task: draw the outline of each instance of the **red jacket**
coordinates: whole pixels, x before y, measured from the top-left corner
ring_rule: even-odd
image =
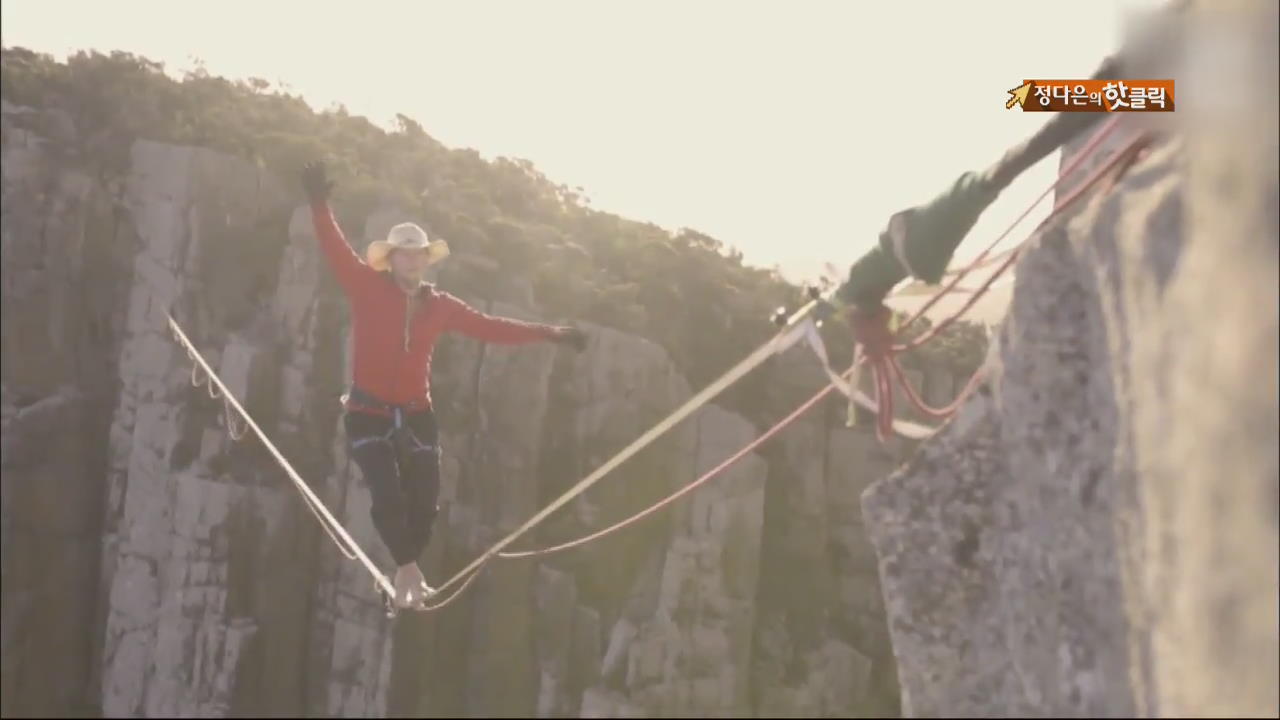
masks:
[[[431,408],[430,371],[434,344],[442,333],[456,332],[484,342],[513,345],[545,341],[552,338],[554,330],[552,326],[494,317],[475,310],[457,297],[428,285],[412,300],[395,282],[390,274],[373,270],[354,251],[346,240],[326,202],[312,204],[313,222],[321,250],[350,303],[354,338],[354,386],[385,403],[415,409]]]

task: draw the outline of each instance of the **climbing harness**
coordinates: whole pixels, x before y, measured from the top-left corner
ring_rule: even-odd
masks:
[[[952,280],[938,291],[897,330],[891,325],[891,314],[885,306],[856,308],[850,320],[856,343],[851,368],[839,374],[831,368],[814,318],[830,313],[835,290],[823,294],[811,288],[808,302],[794,313],[778,312],[773,319],[780,328],[776,335],[518,527],[450,577],[413,610],[432,613],[449,605],[464,593],[494,558],[519,559],[544,556],[578,547],[634,524],[701,487],[795,421],[835,389],[841,391],[852,403],[877,413],[877,435],[883,442],[893,432],[914,439],[929,437],[937,429],[893,418],[890,378],[899,380],[909,401],[928,417],[939,420],[951,416],[980,382],[981,373],[976,373],[953,402],[941,409],[927,406],[907,381],[895,355],[923,345],[966,313],[1017,260],[1023,244],[990,258],[991,251],[1089,155],[1116,126],[1118,116],[1106,124],[1077,155],[1059,177],[1013,224],[963,269],[941,273]],[[813,350],[831,383],[725,460],[680,489],[630,517],[574,540],[541,549],[506,551],[511,544],[766,360],[804,341]],[[211,398],[223,397],[228,431],[236,441],[244,436],[246,426],[256,434],[294,482],[310,509],[346,558],[359,560],[375,579],[375,584],[385,599],[388,617],[396,616],[395,588],[324,506],[219,379],[170,314],[170,329],[193,361],[192,385],[200,386],[199,371],[203,369]],[[955,290],[970,271],[998,263],[997,269],[959,310],[914,340],[901,342],[902,331],[922,316],[945,295]],[[1109,172],[1126,167],[1150,140],[1144,133],[1119,151],[1051,211],[1041,226],[1057,217]],[[859,390],[859,373],[863,364],[870,364],[875,377],[876,399],[869,398]],[[237,431],[234,418],[237,414],[244,421]],[[451,589],[440,601],[429,601]]]

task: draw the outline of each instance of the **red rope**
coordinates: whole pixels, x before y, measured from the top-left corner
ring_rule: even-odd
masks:
[[[1153,139],[1150,135],[1144,133],[1134,138],[1124,146],[1112,157],[1093,171],[1089,177],[1058,203],[1047,217],[1037,227],[1037,231],[1049,223],[1084,196],[1095,185],[1112,170],[1117,168],[1124,170],[1136,159],[1137,155],[1149,145]],[[997,268],[990,278],[974,292],[960,309],[919,337],[905,344],[894,345],[894,352],[900,352],[916,348],[931,340],[970,310],[977,301],[989,290],[996,280],[1014,264],[1020,255],[1021,247],[1012,252]],[[1060,182],[1074,168],[1068,168],[1058,182]],[[935,299],[950,291],[943,289]]]
[[[1042,202],[1073,172],[1094,152],[1109,135],[1117,129],[1122,116],[1116,115],[1109,119],[1060,173],[1058,178],[981,253],[972,261],[955,275],[949,283],[929,300],[904,323],[901,330],[911,325],[928,311],[944,296],[953,291],[966,276],[989,256],[996,246],[1001,242]],[[1011,256],[1016,255],[1016,250]]]
[[[884,306],[867,310],[857,309],[851,317],[850,325],[856,340],[866,349],[875,378],[878,411],[877,438],[884,443],[892,431],[893,410],[891,378],[896,378],[903,388],[905,397],[923,415],[936,419],[944,419],[951,416],[980,383],[982,372],[975,373],[954,400],[943,408],[934,408],[925,403],[906,377],[896,355],[924,345],[962,317],[988,292],[997,279],[1013,266],[1022,251],[1020,246],[1002,262],[983,285],[969,297],[962,307],[919,337],[904,343],[893,343],[888,326],[890,311]],[[1089,177],[1058,203],[1037,229],[1045,226],[1087,194],[1100,180],[1116,169],[1123,173],[1154,140],[1149,134],[1143,133],[1133,139],[1091,173]],[[925,307],[930,306],[951,290],[961,278],[994,247],[994,244],[953,280],[950,286],[941,290]],[[1054,185],[1060,183],[1099,143],[1093,141],[1062,174]],[[1114,125],[1100,131],[1093,140],[1097,140]],[[918,318],[923,313],[921,309],[907,324]]]
[[[972,375],[966,385],[951,402],[940,408],[935,408],[926,404],[905,376],[905,372],[895,356],[891,356],[888,360],[889,368],[902,387],[907,398],[923,415],[938,420],[944,420],[954,414],[963,403],[981,382],[985,375],[981,369]]]
[[[854,311],[854,337],[865,344],[869,342],[868,352],[877,394],[877,439],[885,443],[892,433],[893,403],[891,373],[897,376],[907,398],[923,415],[937,419],[949,418],[980,384],[982,377],[981,371],[975,374],[952,402],[942,408],[934,408],[927,405],[910,385],[894,355],[919,346],[935,337],[970,310],[989,290],[996,280],[1019,258],[1020,248],[1015,248],[983,285],[971,294],[967,302],[956,312],[913,341],[903,345],[887,341],[889,313],[868,315]],[[949,282],[903,323],[898,332],[899,336],[944,297],[954,291],[968,274],[978,267],[1011,232],[1099,148],[1104,140],[1116,130],[1122,119],[1117,115],[1106,122],[1065,167],[1051,185],[972,261],[953,276]],[[1065,209],[1093,185],[1106,169],[1116,161],[1114,157],[1054,208],[1041,226]],[[876,322],[883,326],[879,331],[871,328]],[[1126,155],[1127,149],[1116,156]]]

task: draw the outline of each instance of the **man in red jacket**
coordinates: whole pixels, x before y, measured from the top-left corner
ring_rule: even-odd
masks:
[[[582,332],[572,327],[542,325],[486,315],[422,279],[427,268],[449,254],[445,242],[431,239],[417,224],[403,223],[392,228],[386,240],[370,243],[363,260],[350,248],[327,202],[333,187],[321,163],[309,163],[302,172],[302,183],[308,197],[320,249],[350,304],[354,339],[353,387],[343,398],[345,427],[351,454],[371,489],[371,519],[397,565],[394,602],[401,607],[417,606],[432,592],[416,562],[428,542],[437,511],[440,451],[430,392],[430,369],[434,344],[443,333],[455,332],[484,342],[511,345],[548,341],[567,344],[581,352],[587,342]]]

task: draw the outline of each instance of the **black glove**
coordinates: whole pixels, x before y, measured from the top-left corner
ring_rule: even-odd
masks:
[[[334,183],[327,178],[325,166],[322,161],[314,161],[306,164],[301,172],[301,182],[308,199],[312,202],[326,202],[331,194]]]
[[[588,338],[582,330],[574,327],[558,327],[552,337],[552,341],[561,344],[565,344],[573,348],[575,351],[580,353],[584,351],[587,345]]]

